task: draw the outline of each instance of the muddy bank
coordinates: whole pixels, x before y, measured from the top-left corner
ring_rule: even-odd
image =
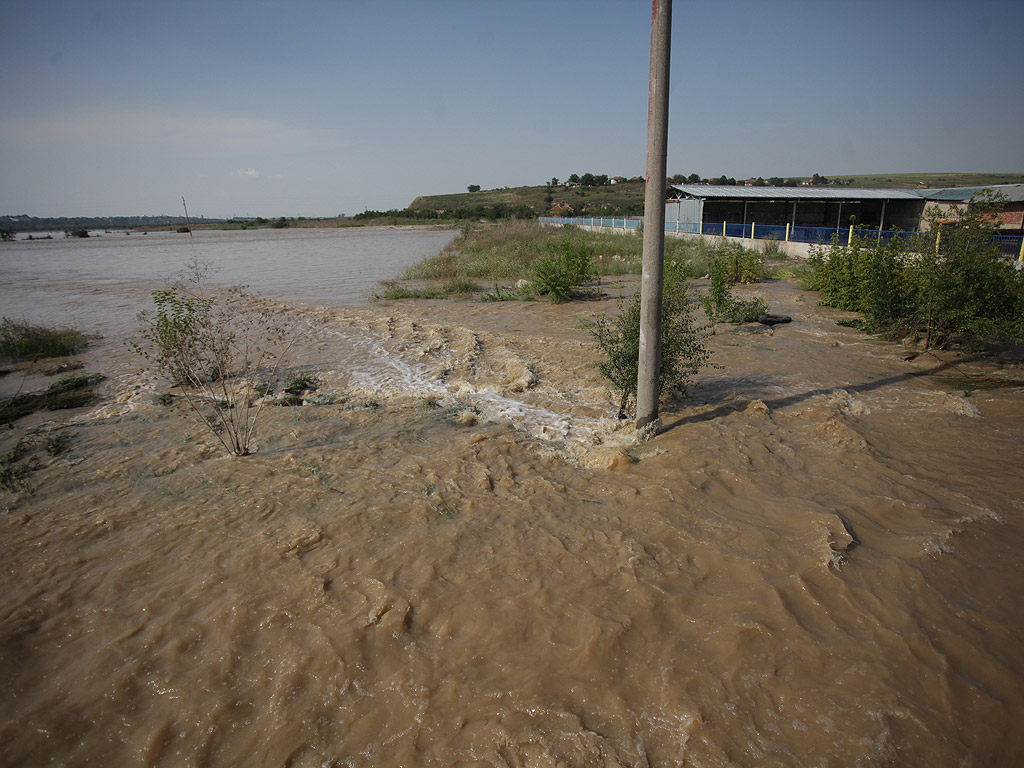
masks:
[[[69,451],[53,458],[40,451],[31,491],[4,495],[0,522],[5,589],[0,601],[0,752],[3,764],[580,766],[881,765],[987,766],[1024,760],[1024,681],[1021,546],[1024,542],[1019,455],[1024,436],[1021,372],[955,357],[918,356],[835,324],[836,316],[784,282],[761,287],[772,308],[795,318],[786,326],[721,326],[711,342],[719,368],[703,372],[691,400],[666,407],[662,435],[638,444],[594,370],[595,352],[576,320],[614,307],[615,286],[603,301],[568,305],[431,303],[293,310],[309,332],[295,363],[315,371],[332,404],[267,409],[253,458],[228,458],[174,406],[152,405],[155,387],[111,338],[87,356],[88,368],[107,373],[106,399],[88,412],[30,419],[3,437],[3,452],[34,426],[70,432]]]

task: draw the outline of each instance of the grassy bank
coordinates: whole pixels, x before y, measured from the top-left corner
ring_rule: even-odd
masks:
[[[490,288],[484,298],[530,298],[529,292],[515,295],[508,289],[519,280],[536,280],[539,263],[567,250],[587,253],[596,277],[641,273],[642,243],[640,232],[625,234],[587,232],[571,228],[544,226],[536,222],[510,221],[500,223],[467,225],[457,237],[441,252],[410,267],[395,280],[386,282],[379,298],[391,299],[414,298],[439,298],[477,294]],[[732,262],[757,261],[762,269],[764,253],[743,248],[737,244],[725,244],[701,239],[667,238],[665,244],[665,260],[687,277],[701,277],[709,274],[712,261],[716,258],[728,257]]]

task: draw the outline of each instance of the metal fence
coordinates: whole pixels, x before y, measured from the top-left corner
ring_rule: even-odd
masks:
[[[828,244],[837,235],[840,243],[848,243],[854,235],[863,239],[875,239],[886,242],[896,238],[903,239],[909,246],[915,233],[896,230],[857,230],[850,227],[845,228],[780,225],[749,224],[667,221],[665,225],[666,232],[730,237],[746,239],[769,239],[817,244]],[[642,227],[643,217],[614,217],[610,218],[570,217],[541,217],[540,222],[547,223],[637,230]],[[1009,258],[1024,262],[1024,237],[1017,235],[992,235],[1002,254]]]

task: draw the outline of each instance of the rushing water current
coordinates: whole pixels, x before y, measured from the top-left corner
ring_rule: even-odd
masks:
[[[87,371],[106,374],[101,400],[86,409],[25,417],[0,438],[6,456],[21,441],[29,484],[0,492],[0,765],[577,767],[604,766],[993,766],[1024,764],[1024,486],[1019,469],[1024,436],[1024,373],[1019,365],[886,343],[835,323],[841,317],[786,281],[751,287],[794,322],[776,327],[719,325],[710,341],[716,367],[701,371],[687,399],[664,403],[661,433],[646,441],[613,416],[617,408],[594,367],[599,357],[580,321],[615,309],[636,281],[604,282],[600,300],[573,303],[365,302],[376,281],[446,244],[452,233],[389,232],[217,235],[195,244],[170,234],[130,252],[134,266],[112,267],[106,239],[48,259],[30,243],[0,248],[9,279],[0,286],[5,315],[91,324],[105,335],[80,357]],[[287,366],[316,375],[319,387],[303,407],[266,407],[260,415],[254,456],[230,458],[180,403],[158,406],[152,396],[170,386],[142,369],[123,343],[153,287],[191,258],[193,248],[218,268],[218,283],[249,282],[287,320],[298,339]],[[344,274],[347,259],[304,258],[307,243],[328,254],[349,237],[375,250],[363,278]],[[0,380],[8,392],[49,379],[16,371]]]

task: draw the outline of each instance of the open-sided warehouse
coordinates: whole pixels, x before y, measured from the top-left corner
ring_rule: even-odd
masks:
[[[918,195],[908,191],[841,187],[806,187],[674,185],[667,188],[669,201],[666,205],[666,221],[678,221],[682,223],[702,223],[709,226],[727,224],[750,224],[801,227],[847,227],[852,223],[859,227],[912,231],[919,228],[925,201]]]

